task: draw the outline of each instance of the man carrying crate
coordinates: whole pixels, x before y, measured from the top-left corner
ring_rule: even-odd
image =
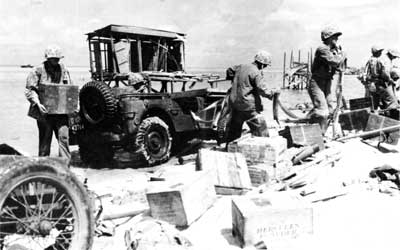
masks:
[[[69,149],[69,137],[68,116],[64,114],[48,114],[48,111],[45,106],[41,103],[39,96],[39,85],[44,84],[71,84],[71,81],[69,73],[65,66],[59,62],[61,58],[63,58],[60,47],[52,45],[45,50],[45,61],[40,65],[34,68],[28,75],[26,84],[25,95],[30,104],[28,115],[37,120],[37,124],[39,132],[39,156],[49,156],[53,131],[54,132],[59,144],[59,156],[69,159],[71,157]]]

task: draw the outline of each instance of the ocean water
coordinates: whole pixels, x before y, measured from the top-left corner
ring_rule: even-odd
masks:
[[[27,75],[33,69],[27,68],[21,68],[17,66],[0,66],[0,122],[1,126],[0,131],[0,143],[7,143],[15,147],[19,150],[29,155],[36,155],[38,144],[38,132],[35,120],[27,116],[29,104],[24,95],[25,83]],[[287,107],[293,107],[299,103],[309,103],[310,100],[306,90],[281,90],[281,101]],[[358,80],[354,76],[346,75],[343,80],[343,92],[347,100],[353,98],[362,97],[364,92],[363,87]],[[75,85],[82,86],[90,80],[89,68],[83,67],[69,67],[71,77]],[[272,88],[282,88],[282,72],[276,71],[267,71],[265,77]],[[271,117],[272,101],[264,100],[265,114]],[[58,155],[58,149],[55,138],[53,138],[52,149],[51,155]],[[219,83],[218,88],[223,89],[228,89],[230,84],[226,83]],[[211,73],[218,74],[224,77],[224,74],[219,70],[206,72]],[[208,86],[200,84],[194,88],[202,88]],[[191,73],[207,73],[193,70]],[[334,91],[335,86],[331,87]]]

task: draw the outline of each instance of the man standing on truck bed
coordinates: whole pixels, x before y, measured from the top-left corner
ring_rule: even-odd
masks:
[[[261,100],[261,96],[272,99],[274,92],[268,89],[262,74],[262,70],[271,64],[271,55],[265,51],[261,51],[256,54],[253,64],[243,64],[231,67],[227,69],[227,80],[232,80],[232,86],[229,98],[232,110],[231,117],[231,121],[227,130],[227,142],[233,141],[241,136],[243,122],[247,122],[252,134],[256,136],[269,136],[264,117],[260,113],[263,109]]]
[[[308,91],[313,104],[313,108],[308,115],[311,121],[319,124],[323,133],[326,133],[328,122],[328,116],[333,114],[333,110],[331,88],[333,76],[346,59],[339,45],[337,44],[338,38],[343,33],[333,27],[327,27],[321,31],[321,39],[324,44],[317,48],[311,70],[312,76],[309,84]]]
[[[28,115],[37,120],[37,124],[39,132],[39,156],[46,156],[50,155],[51,142],[53,130],[59,143],[59,156],[70,159],[69,142],[69,136],[68,119],[67,115],[48,115],[45,107],[41,103],[39,97],[39,84],[72,84],[68,70],[58,61],[63,58],[60,47],[54,45],[48,47],[44,52],[46,60],[39,66],[34,68],[32,72],[30,72],[27,78],[25,93],[26,97],[30,103]]]

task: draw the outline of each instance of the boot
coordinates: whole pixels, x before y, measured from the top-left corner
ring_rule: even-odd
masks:
[[[328,126],[328,118],[326,117],[320,117],[318,120],[318,122],[321,128],[322,134],[324,136],[327,130]]]

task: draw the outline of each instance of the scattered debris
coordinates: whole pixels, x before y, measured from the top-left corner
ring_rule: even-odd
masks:
[[[196,163],[196,170],[211,170],[214,175],[214,185],[215,185],[217,194],[220,194],[223,189],[225,195],[230,188],[232,191],[236,191],[235,189],[251,189],[251,182],[247,165],[244,156],[240,153],[235,153],[214,151],[207,149],[200,149],[198,155]]]
[[[184,250],[191,249],[192,243],[185,237],[176,229],[171,225],[164,221],[156,220],[150,217],[145,217],[139,222],[134,224],[131,229],[126,231],[124,236],[126,248],[128,250],[163,250],[167,249],[174,250]]]
[[[175,176],[174,180],[167,180],[164,182],[154,182],[152,187],[150,187],[146,195],[149,204],[151,217],[165,221],[182,228],[187,227],[204,213],[212,206],[216,199],[216,194],[214,188],[214,176],[212,171],[196,171],[189,175]]]

